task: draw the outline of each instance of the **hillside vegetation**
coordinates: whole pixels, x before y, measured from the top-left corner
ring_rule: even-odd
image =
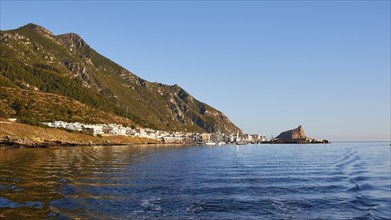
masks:
[[[223,113],[204,103],[197,100],[176,84],[172,86],[149,82],[137,76],[96,52],[78,35],[73,33],[59,35],[55,35],[44,28],[34,24],[29,24],[18,29],[0,32],[0,84],[2,96],[0,116],[8,117],[29,118],[39,121],[55,119],[59,120],[102,121],[118,120],[137,125],[163,130],[189,131],[200,132],[211,132],[219,130],[226,133],[232,133],[239,130]],[[115,119],[114,116],[125,117],[130,120],[122,119]],[[40,96],[36,102],[33,97]],[[46,97],[43,93],[51,94]]]
[[[129,126],[135,126],[137,125],[130,120],[123,117],[120,117],[112,113],[108,113],[91,107],[68,97],[55,94],[24,90],[14,88],[0,87],[0,114],[4,117],[17,117],[20,121],[35,124],[42,122],[61,120],[69,122],[96,123],[94,124],[102,123],[106,124],[111,123],[121,124]]]

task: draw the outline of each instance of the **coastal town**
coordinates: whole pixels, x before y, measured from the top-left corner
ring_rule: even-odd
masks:
[[[75,146],[98,145],[115,145],[138,144],[182,144],[210,146],[232,144],[236,145],[259,144],[326,144],[330,141],[323,139],[315,139],[306,136],[303,127],[300,125],[296,128],[282,132],[276,137],[269,139],[265,136],[257,134],[244,134],[239,130],[234,133],[223,133],[218,130],[212,133],[207,133],[168,131],[131,126],[127,126],[113,123],[109,124],[92,124],[77,122],[54,121],[52,122],[41,122],[39,126],[33,126],[21,123],[15,118],[0,118],[0,123],[2,127],[0,130],[1,137],[0,142],[0,146],[5,147],[30,147],[35,148],[57,146]]]
[[[171,144],[195,143],[209,145],[221,145],[231,143],[243,144],[246,143],[261,143],[270,141],[265,136],[257,134],[243,134],[238,131],[236,134],[225,134],[218,131],[214,133],[193,133],[189,132],[187,133],[176,131],[171,132],[146,128],[127,127],[119,124],[86,124],[78,122],[73,122],[55,121],[53,122],[43,122],[42,125],[49,127],[81,132],[85,132],[95,136],[110,136],[114,135],[135,137],[139,137],[158,140],[160,143]]]

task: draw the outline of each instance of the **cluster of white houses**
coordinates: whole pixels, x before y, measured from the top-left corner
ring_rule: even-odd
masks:
[[[170,143],[197,142],[202,142],[209,143],[207,142],[222,143],[232,143],[240,141],[251,142],[264,142],[268,141],[265,136],[244,134],[242,135],[238,133],[236,134],[223,134],[219,132],[215,133],[194,133],[172,132],[157,130],[146,128],[132,128],[117,124],[87,124],[76,122],[53,121],[55,122],[47,122],[41,123],[49,127],[60,128],[77,131],[85,131],[90,133],[94,135],[119,135],[148,138],[160,140],[163,143]]]

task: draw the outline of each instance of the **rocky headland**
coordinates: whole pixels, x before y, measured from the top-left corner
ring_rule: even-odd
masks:
[[[328,143],[328,140],[322,139],[321,140],[317,139],[310,138],[306,136],[304,130],[302,126],[301,125],[296,128],[286,131],[283,132],[271,141],[273,143],[279,143],[277,144],[284,143],[291,143],[295,144],[298,143],[302,144],[307,143]]]

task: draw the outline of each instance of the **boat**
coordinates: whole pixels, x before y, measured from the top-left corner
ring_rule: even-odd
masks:
[[[240,137],[239,136],[239,131],[237,131],[236,143],[235,141],[236,145],[246,145],[247,143],[248,142],[241,141]]]
[[[217,144],[214,142],[206,142],[205,145],[209,146],[213,146]]]

